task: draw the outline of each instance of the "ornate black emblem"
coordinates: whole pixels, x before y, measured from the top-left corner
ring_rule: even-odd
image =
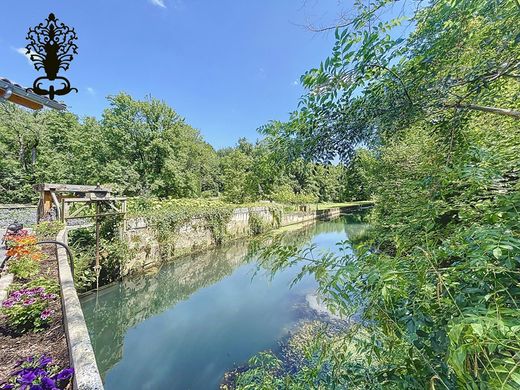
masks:
[[[54,14],[50,13],[48,18],[44,22],[39,24],[34,28],[30,28],[26,38],[29,42],[26,53],[34,63],[36,70],[44,69],[46,76],[38,77],[33,84],[33,90],[36,94],[43,95],[48,95],[50,99],[54,99],[54,95],[65,95],[72,91],[79,91],[75,88],[71,88],[69,80],[67,78],[57,75],[60,70],[66,71],[69,67],[70,63],[73,59],[73,54],[77,54],[78,46],[73,42],[78,39],[75,30],[58,21]],[[42,80],[56,81],[57,80],[61,81],[61,88],[55,89],[55,85],[50,85],[48,89],[42,88]]]

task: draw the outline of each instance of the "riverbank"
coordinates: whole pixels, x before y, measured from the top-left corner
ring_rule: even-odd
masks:
[[[313,223],[318,220],[337,217],[342,213],[373,205],[373,202],[364,201],[340,204],[341,207],[315,208],[310,205],[302,207],[302,211],[288,212],[284,211],[283,205],[272,203],[266,203],[265,205],[233,208],[228,205],[219,205],[192,215],[181,213],[176,208],[160,210],[156,210],[148,215],[128,219],[125,223],[124,239],[128,246],[130,257],[121,267],[122,276],[145,272],[151,268],[155,268],[180,256],[198,252],[217,247],[223,243],[264,233],[278,229],[302,224]]]

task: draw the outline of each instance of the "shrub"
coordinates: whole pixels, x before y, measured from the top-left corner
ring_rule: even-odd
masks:
[[[38,274],[40,270],[40,266],[39,263],[28,255],[25,255],[20,257],[9,260],[8,267],[9,271],[13,273],[17,278],[24,279],[28,279]]]
[[[50,322],[53,312],[49,307],[49,303],[57,298],[57,294],[52,293],[48,293],[44,287],[33,287],[14,291],[10,293],[8,297],[2,304],[2,310],[7,317],[9,325],[15,330],[21,333],[29,331],[38,331],[44,328]]]
[[[267,222],[262,219],[256,212],[250,211],[249,216],[249,225],[251,232],[252,235],[256,235],[261,234],[265,232],[269,229]]]
[[[45,390],[54,390],[66,388],[74,374],[73,368],[60,369],[57,365],[52,365],[52,358],[43,355],[41,356],[31,356],[19,362],[16,367],[15,371],[11,373],[11,377],[7,379],[7,381],[0,385],[0,390],[30,389]]]
[[[272,195],[272,199],[278,203],[289,204],[304,204],[315,203],[318,201],[318,197],[314,195],[310,194],[300,193],[302,194],[295,194],[291,188],[287,187],[281,187],[283,188]]]
[[[96,277],[95,273],[93,269],[92,260],[95,257],[89,252],[83,252],[75,251],[74,258],[74,282],[76,289],[80,292],[84,292],[95,287]]]
[[[64,224],[59,221],[43,221],[38,224],[35,229],[37,237],[41,239],[55,239],[58,233],[64,228]]]
[[[74,280],[76,289],[80,292],[85,292],[95,287],[96,279],[96,274],[94,269],[95,263],[95,231],[91,228],[86,229],[79,229],[71,231],[69,235],[69,243],[74,255]],[[99,278],[100,285],[105,285],[118,279],[121,274],[121,269],[125,261],[128,257],[128,245],[123,241],[121,241],[117,235],[117,225],[109,223],[111,221],[104,221],[101,226],[100,231],[100,260],[101,268]]]

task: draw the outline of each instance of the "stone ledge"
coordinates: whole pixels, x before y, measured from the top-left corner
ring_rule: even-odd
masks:
[[[8,289],[11,284],[13,281],[14,275],[12,274],[7,274],[0,277],[0,306],[7,297]]]
[[[66,252],[64,248],[58,246],[58,254],[59,274],[62,296],[63,315],[69,353],[71,364],[75,371],[74,377],[73,388],[79,390],[103,390],[103,384],[98,369],[84,317],[80,303],[74,284]],[[67,244],[67,231],[64,229],[58,233],[57,240]]]

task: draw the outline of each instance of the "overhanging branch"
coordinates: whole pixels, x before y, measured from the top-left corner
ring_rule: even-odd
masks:
[[[512,117],[516,119],[520,119],[520,111],[495,107],[484,106],[472,104],[468,104],[458,103],[459,104],[446,105],[443,107],[449,108],[474,110],[499,115]]]

